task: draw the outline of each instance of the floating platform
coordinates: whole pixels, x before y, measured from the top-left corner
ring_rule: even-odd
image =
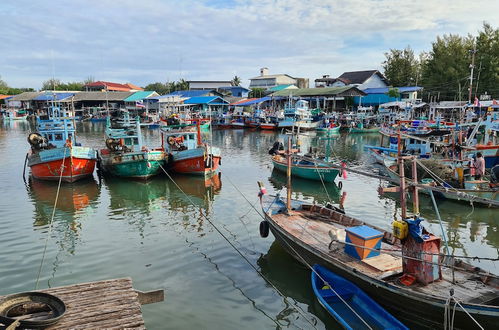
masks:
[[[60,329],[146,329],[142,315],[141,309],[140,305],[162,301],[164,300],[164,291],[160,290],[144,293],[133,288],[131,278],[123,278],[78,284],[67,286],[52,288],[39,291],[56,296],[64,302],[66,306],[66,313],[57,323],[46,328],[51,330]]]

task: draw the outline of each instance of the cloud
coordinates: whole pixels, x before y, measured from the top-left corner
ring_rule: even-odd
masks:
[[[401,48],[409,45],[418,52],[429,49],[437,35],[447,33],[476,33],[484,21],[494,22],[494,15],[499,9],[499,3],[480,0],[473,2],[458,0],[453,1],[351,0],[219,0],[215,1],[135,0],[68,1],[56,0],[43,4],[25,0],[5,0],[0,3],[0,9],[4,16],[0,22],[2,48],[0,66],[0,74],[10,85],[40,87],[43,81],[54,75],[64,81],[84,80],[88,75],[98,79],[131,82],[142,85],[157,81],[185,79],[231,79],[235,73],[245,81],[258,74],[260,66],[268,66],[272,73],[284,73],[312,80],[324,74],[339,75],[344,71],[380,68],[384,52],[391,48]]]

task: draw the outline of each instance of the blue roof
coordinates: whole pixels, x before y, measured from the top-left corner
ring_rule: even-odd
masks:
[[[224,87],[220,87],[217,89],[224,90],[241,90],[250,91],[250,90],[244,87],[240,86],[226,86]]]
[[[212,90],[186,90],[182,91],[176,91],[169,94],[163,96],[178,96],[188,98],[204,96],[214,91]]]
[[[32,99],[35,101],[59,101],[73,96],[76,93],[55,93],[47,92],[42,94],[41,94]]]
[[[245,102],[236,104],[236,106],[245,106],[259,103],[264,102],[272,99],[270,98],[272,97],[267,97],[269,96],[261,98],[253,100],[252,100]]]
[[[156,93],[153,91],[138,91],[124,99],[124,102],[132,102],[145,99],[149,97],[151,94]]]
[[[388,93],[389,89],[398,89],[399,93],[413,92],[418,91],[422,89],[422,87],[416,86],[408,86],[406,87],[393,87],[373,88],[368,88],[364,90],[363,91],[368,94],[384,94]]]
[[[227,101],[220,97],[216,96],[200,96],[198,97],[194,97],[190,98],[185,101],[184,100],[184,104],[200,104],[219,105],[227,105],[228,103]]]

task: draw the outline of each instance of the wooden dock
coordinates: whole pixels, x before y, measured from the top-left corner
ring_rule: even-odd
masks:
[[[62,329],[146,329],[141,311],[141,304],[151,303],[163,300],[164,296],[163,290],[159,290],[151,293],[144,293],[134,290],[131,278],[123,278],[52,288],[40,291],[54,295],[60,298],[66,304],[66,312],[59,322],[46,328],[51,330]]]

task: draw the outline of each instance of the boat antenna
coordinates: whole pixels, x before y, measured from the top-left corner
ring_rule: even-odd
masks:
[[[476,48],[476,40],[477,39],[473,38],[473,50],[470,50],[470,51],[472,55],[472,61],[470,65],[471,73],[470,72],[470,77],[469,96],[468,103],[471,104],[472,96],[473,77],[474,68],[475,60],[475,55],[477,51]]]
[[[286,206],[288,215],[291,209],[291,168],[292,164],[291,159],[291,155],[292,151],[291,150],[292,146],[291,141],[291,136],[288,136],[288,140],[287,159],[287,199]]]

